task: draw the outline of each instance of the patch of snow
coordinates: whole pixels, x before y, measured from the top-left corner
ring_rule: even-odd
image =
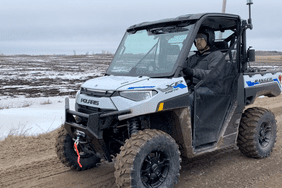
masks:
[[[0,140],[8,136],[9,132],[12,130],[22,130],[22,126],[26,130],[28,135],[36,135],[49,132],[61,126],[65,119],[65,110],[64,112],[65,104],[65,97],[53,97],[27,98],[21,97],[16,98],[2,97],[0,99],[0,136]],[[74,111],[75,99],[71,98],[70,101],[70,109]]]

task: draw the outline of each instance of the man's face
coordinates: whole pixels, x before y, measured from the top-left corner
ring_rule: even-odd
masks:
[[[198,51],[200,51],[204,49],[207,45],[206,39],[207,41],[207,36],[204,34],[198,33],[195,40],[195,44],[197,48]]]

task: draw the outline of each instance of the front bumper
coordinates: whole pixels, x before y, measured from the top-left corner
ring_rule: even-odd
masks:
[[[126,110],[109,112],[107,113],[98,112],[90,114],[83,113],[75,111],[70,110],[69,107],[69,98],[65,98],[65,120],[64,127],[72,138],[76,138],[76,135],[74,133],[75,130],[79,130],[84,132],[90,139],[93,144],[95,151],[96,151],[102,155],[108,160],[109,160],[110,156],[108,153],[107,148],[103,139],[103,129],[109,128],[110,124],[108,123],[101,124],[101,119],[112,118],[116,117],[120,115],[123,115],[131,113],[130,109]],[[81,124],[76,123],[76,121],[73,115],[74,115],[87,119],[87,123],[86,126]]]

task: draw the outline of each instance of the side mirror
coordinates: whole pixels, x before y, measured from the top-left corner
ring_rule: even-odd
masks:
[[[251,49],[251,47],[249,47],[249,49],[247,51],[247,58],[249,62],[254,62],[255,60],[255,49]]]

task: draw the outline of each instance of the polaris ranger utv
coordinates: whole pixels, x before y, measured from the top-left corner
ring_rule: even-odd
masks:
[[[65,118],[65,124],[59,132],[56,144],[57,154],[63,164],[75,170],[84,170],[94,167],[103,159],[110,162],[114,160],[116,184],[119,188],[136,187],[147,188],[154,187],[171,188],[177,183],[180,169],[181,157],[191,158],[231,146],[237,145],[242,153],[249,157],[262,158],[269,156],[274,146],[276,138],[276,122],[274,114],[269,110],[262,108],[254,108],[244,109],[247,105],[252,104],[256,98],[262,95],[272,97],[280,95],[281,91],[281,72],[253,71],[247,66],[248,62],[254,60],[254,50],[246,49],[246,30],[253,27],[250,21],[241,20],[238,15],[217,13],[205,13],[180,16],[175,18],[137,24],[128,28],[105,75],[85,82],[76,96],[75,111],[69,109],[68,99],[66,99]],[[205,79],[194,85],[189,85],[182,72],[185,59],[195,53],[194,40],[200,27],[204,26],[212,28],[215,32],[214,45],[225,55]],[[201,88],[205,88],[206,92],[202,92]]]

